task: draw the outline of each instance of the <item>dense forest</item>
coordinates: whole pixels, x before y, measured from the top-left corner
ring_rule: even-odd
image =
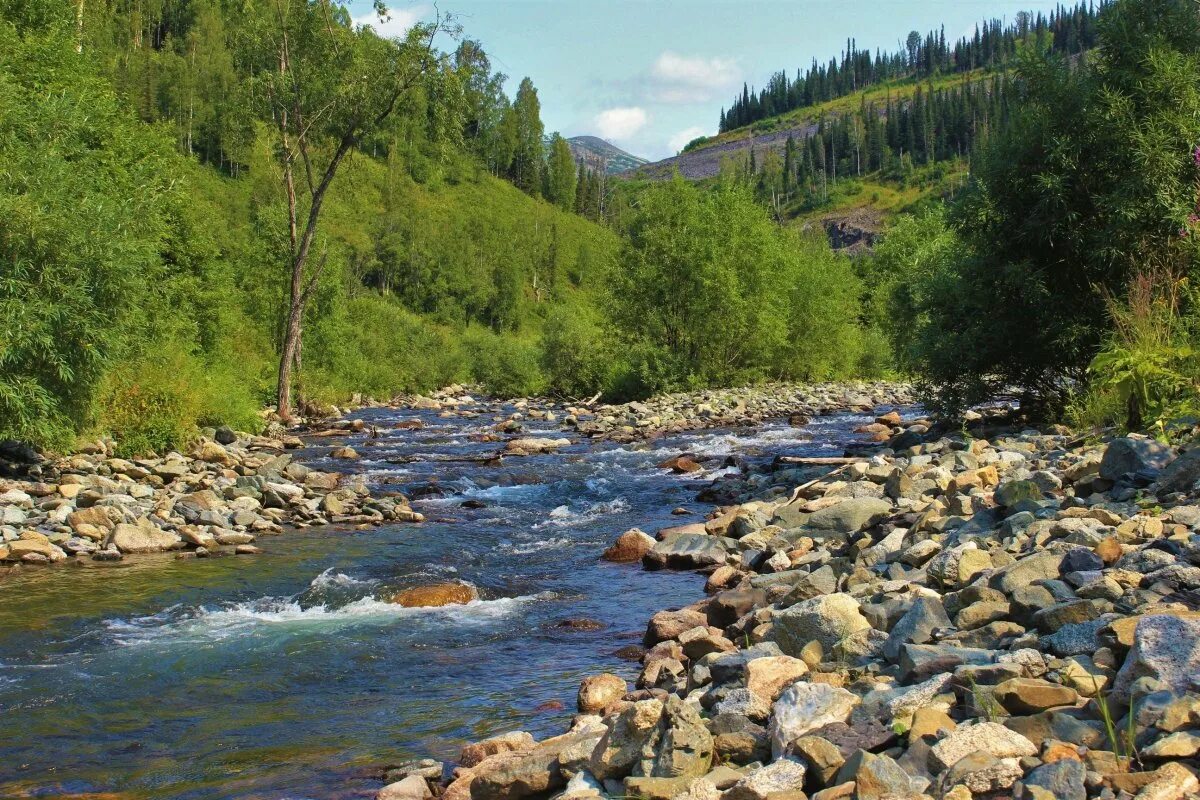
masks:
[[[1050,14],[1020,12],[1007,27],[997,18],[978,24],[972,37],[963,37],[951,47],[947,41],[944,28],[922,35],[916,31],[909,32],[902,48],[889,54],[859,50],[854,39],[849,39],[841,56],[819,65],[816,59],[805,72],[798,71],[792,80],[784,70],[773,74],[763,89],[756,91],[745,85],[727,110],[721,109],[718,131],[722,133],[755,123],[760,120],[850,95],[889,81],[931,78],[935,76],[1003,68],[1015,58],[1022,43],[1029,42],[1037,49],[1068,55],[1077,55],[1095,46],[1097,41],[1096,20],[1107,4],[1102,0],[1098,6],[1094,2],[1081,3],[1072,8],[1061,7]]]
[[[702,185],[617,180],[576,164],[564,139],[543,129],[536,86],[526,77],[509,99],[483,48],[446,17],[413,28],[403,40],[383,38],[332,0],[70,0],[0,0],[0,436],[67,448],[80,436],[112,435],[127,454],[177,447],[203,425],[259,428],[268,406],[286,419],[359,394],[383,396],[469,380],[496,394],[627,399],[658,391],[764,380],[904,375],[920,380],[931,407],[949,413],[1004,394],[1019,393],[1029,409],[1133,426],[1161,422],[1194,406],[1199,372],[1194,291],[1200,216],[1200,18],[1191,0],[1123,0],[988,26],[950,49],[941,34],[911,40],[907,52],[870,58],[850,44],[842,60],[753,96],[757,114],[777,113],[841,94],[849,112],[815,119],[811,133]],[[968,163],[970,172],[954,199],[895,222],[873,256],[851,260],[788,224],[780,203],[813,201],[843,177],[937,165],[945,159]]]

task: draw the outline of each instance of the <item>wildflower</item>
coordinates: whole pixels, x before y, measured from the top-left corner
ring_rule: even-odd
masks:
[[[1196,166],[1200,169],[1200,145],[1197,145],[1194,150],[1193,155],[1194,161]]]

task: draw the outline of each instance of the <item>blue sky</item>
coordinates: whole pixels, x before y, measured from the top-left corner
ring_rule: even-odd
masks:
[[[950,41],[973,31],[977,21],[994,16],[1011,20],[1019,10],[1050,11],[1057,2],[990,0],[926,0],[918,3],[889,0],[605,0],[437,0],[438,9],[455,14],[466,35],[482,42],[495,68],[508,75],[510,97],[523,76],[530,76],[538,90],[546,129],[567,135],[596,134],[635,154],[655,160],[671,155],[694,136],[715,133],[720,111],[744,82],[761,86],[773,71],[808,66],[814,57],[824,62],[844,49],[847,37],[855,37],[859,48],[894,50],[910,30],[927,31],[944,25]],[[356,20],[367,21],[390,33],[401,33],[413,20],[431,18],[435,10],[432,1],[388,2],[392,18],[380,24],[372,15],[370,0],[354,0],[349,5]],[[451,50],[455,43],[447,40],[441,46]]]

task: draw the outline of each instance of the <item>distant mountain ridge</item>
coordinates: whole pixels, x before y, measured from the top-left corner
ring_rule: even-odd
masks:
[[[646,159],[633,155],[598,137],[592,136],[576,136],[566,140],[577,161],[581,161],[594,169],[601,169],[606,173],[612,175],[634,169],[650,162]]]

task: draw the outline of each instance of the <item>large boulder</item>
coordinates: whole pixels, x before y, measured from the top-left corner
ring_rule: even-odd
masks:
[[[577,708],[582,713],[591,714],[598,713],[613,703],[622,699],[628,689],[625,679],[610,673],[606,673],[584,678],[580,685],[577,697]]]
[[[679,569],[697,569],[725,563],[727,552],[720,539],[714,536],[693,534],[685,534],[657,543],[643,559],[643,563],[648,569],[664,566]]]
[[[805,525],[808,533],[817,538],[845,538],[885,519],[892,514],[892,506],[887,500],[869,497],[847,499],[834,505],[822,509],[809,516]]]
[[[1116,677],[1113,692],[1117,702],[1123,702],[1133,682],[1142,677],[1150,677],[1163,682],[1177,694],[1200,689],[1200,636],[1200,618],[1179,617],[1162,614],[1152,614],[1141,617],[1136,624],[1133,645]]]
[[[1166,466],[1159,475],[1158,480],[1161,492],[1188,492],[1193,490],[1200,481],[1200,446],[1195,446],[1185,452]]]
[[[773,753],[776,758],[790,752],[796,740],[827,725],[846,722],[861,699],[849,691],[822,683],[799,682],[793,684],[784,691],[774,705],[769,728]]]
[[[603,560],[621,563],[639,561],[655,546],[655,539],[636,527],[621,534],[616,540],[612,546],[605,550],[601,557]]]
[[[454,582],[447,582],[405,589],[392,596],[390,601],[405,607],[436,607],[466,604],[479,599],[478,589],[470,584]]]
[[[174,533],[157,528],[147,517],[141,517],[136,524],[120,523],[115,526],[108,538],[107,545],[127,554],[160,552],[183,547],[183,540]]]
[[[1110,480],[1116,480],[1129,473],[1149,475],[1156,475],[1171,461],[1173,454],[1171,448],[1152,439],[1125,437],[1116,439],[1109,443],[1100,462],[1099,473],[1101,477]]]
[[[804,601],[775,613],[775,638],[784,654],[799,657],[805,646],[812,641],[820,642],[823,652],[838,658],[858,653],[858,639],[856,635],[871,629],[870,624],[861,612],[860,605],[851,595],[844,593],[835,593]]]

